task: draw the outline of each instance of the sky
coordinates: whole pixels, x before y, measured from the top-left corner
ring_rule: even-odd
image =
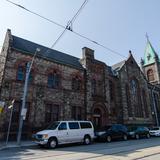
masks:
[[[85,7],[77,18],[73,25],[73,30],[125,56],[128,57],[130,49],[132,53],[138,64],[142,56],[143,58],[146,45],[146,33],[148,33],[149,38],[153,46],[159,55],[160,47],[160,1],[158,0],[89,0]],[[9,3],[5,0],[0,0],[0,17],[1,21],[0,28],[0,45],[2,47],[7,28],[11,29],[12,34],[17,36],[48,47],[52,46],[60,34],[62,33],[63,29],[22,9],[15,6]],[[68,22],[75,14],[85,0],[11,0],[14,2],[24,6],[24,7],[50,19],[62,25],[66,26]],[[125,58],[115,54],[103,48],[76,35],[71,32],[67,31],[54,48],[54,49],[79,58],[82,58],[82,47],[88,47],[94,50],[95,58],[106,63],[108,65],[112,65],[125,59]]]

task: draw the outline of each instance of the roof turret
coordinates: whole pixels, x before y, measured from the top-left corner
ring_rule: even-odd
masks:
[[[147,36],[147,45],[146,45],[144,57],[143,62],[143,66],[145,66],[156,62],[157,60],[160,61],[158,55],[154,49],[151,43],[148,38]]]

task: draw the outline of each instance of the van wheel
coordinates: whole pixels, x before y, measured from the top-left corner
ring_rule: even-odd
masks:
[[[145,136],[148,138],[150,138],[150,134],[149,133]]]
[[[89,145],[91,142],[91,138],[89,136],[85,136],[84,139],[84,143],[85,145]]]
[[[112,138],[111,140],[111,136],[107,136],[107,142],[111,142]]]
[[[56,148],[58,143],[56,138],[53,138],[49,139],[48,143],[48,147],[52,149]]]
[[[140,138],[138,134],[136,134],[135,137],[137,139],[139,139]]]
[[[128,136],[124,134],[123,136],[123,140],[127,141],[125,140],[129,139],[126,137]]]

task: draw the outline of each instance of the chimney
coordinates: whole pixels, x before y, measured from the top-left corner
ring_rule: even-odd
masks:
[[[91,48],[84,47],[83,49],[82,47],[82,52],[83,56],[82,54],[83,58],[84,59],[94,59],[94,50],[90,49]]]
[[[13,38],[11,32],[10,28],[9,30],[8,28],[7,31],[6,36],[8,37],[9,43],[10,44],[12,44]]]

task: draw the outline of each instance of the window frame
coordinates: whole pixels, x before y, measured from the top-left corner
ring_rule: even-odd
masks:
[[[47,84],[48,88],[51,88],[56,89],[60,88],[61,81],[61,77],[59,73],[55,71],[56,72],[49,73],[47,77]]]
[[[91,123],[89,122],[80,122],[80,125],[81,129],[91,129],[92,127]],[[89,124],[88,125],[88,128],[87,125],[85,126],[84,127],[85,124]]]
[[[59,120],[60,112],[60,105],[56,104],[46,103],[45,106],[45,123],[49,124],[50,123],[54,121],[58,121]],[[47,120],[48,119],[50,120]]]
[[[82,89],[82,80],[79,76],[76,76],[72,77],[72,90],[75,91],[81,91]]]
[[[19,81],[24,81],[25,79],[25,75],[26,71],[25,73],[25,67],[21,65],[18,65],[17,72],[16,80]],[[20,70],[21,68],[21,72]],[[20,76],[21,78],[19,78]],[[21,76],[22,76],[23,77],[21,77]]]
[[[65,122],[63,122],[58,126],[58,130],[67,130],[67,123]],[[63,127],[64,128],[60,128],[62,124],[65,124],[65,128]]]
[[[79,122],[68,122],[68,126],[70,130],[73,130],[80,129],[80,127]],[[77,126],[79,127],[77,128],[73,128],[73,124],[79,124]],[[70,126],[72,123],[72,127]]]
[[[153,69],[148,69],[147,74],[147,78],[149,82],[155,81],[155,79]]]
[[[27,66],[25,65],[19,64],[17,69],[16,80],[20,82],[24,82],[26,77],[26,71],[27,67],[26,69]],[[33,73],[33,69],[31,69],[29,76],[29,84],[32,83],[33,83],[34,79]],[[21,68],[22,69],[21,73],[19,73],[19,69]],[[19,74],[22,74],[20,75],[24,77],[20,78],[19,79]]]

